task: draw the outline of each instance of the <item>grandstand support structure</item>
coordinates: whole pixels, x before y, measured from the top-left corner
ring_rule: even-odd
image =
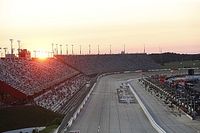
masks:
[[[7,100],[3,102],[7,103],[8,102],[14,103],[17,98],[18,101],[22,101],[28,98],[27,97],[24,93],[23,93],[19,91],[16,89],[15,89],[9,85],[2,81],[0,81],[0,92],[3,93],[11,95],[13,99],[13,101],[10,101],[10,99],[4,99]],[[2,100],[1,98],[0,100]]]

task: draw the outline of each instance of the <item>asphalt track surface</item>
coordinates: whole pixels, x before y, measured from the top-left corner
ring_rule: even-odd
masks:
[[[120,103],[118,102],[117,93],[116,89],[120,86],[121,82],[130,79],[135,79],[142,76],[142,74],[121,74],[105,76],[100,79],[85,106],[81,112],[78,117],[73,123],[69,131],[78,130],[82,133],[153,133],[157,132],[152,126],[142,110],[142,109],[138,103],[128,104]],[[192,133],[197,131],[175,119],[173,115],[158,103],[151,95],[147,94],[143,88],[135,81],[130,83],[134,88],[137,93],[141,96],[145,95],[145,99],[144,97],[143,100],[148,107],[158,123],[162,127],[168,132],[176,133]]]
[[[170,108],[166,108],[166,104],[165,106],[164,103],[159,101],[149,93],[146,91],[144,91],[144,90],[138,82],[137,80],[133,80],[131,83],[132,86],[134,86],[134,89],[137,93],[143,102],[146,108],[147,108],[151,115],[158,124],[168,133],[197,133],[197,131],[191,127],[188,126],[182,123],[177,120],[177,117],[181,117],[179,116],[175,115],[168,109]]]

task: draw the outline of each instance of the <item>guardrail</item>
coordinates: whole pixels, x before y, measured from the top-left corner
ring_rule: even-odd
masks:
[[[73,123],[73,122],[77,117],[81,111],[82,107],[83,108],[91,94],[93,90],[96,85],[96,84],[95,82],[89,92],[84,99],[77,109],[73,115],[67,123],[67,124],[66,128],[62,129],[61,133],[65,133],[66,132],[68,128],[70,128]],[[61,126],[57,127],[60,128]],[[63,121],[61,124],[62,125]]]
[[[132,87],[128,82],[128,85],[130,89],[136,98],[142,109],[147,117],[151,124],[155,129],[158,133],[165,133],[167,132],[158,125],[150,114],[149,112],[144,105],[141,100]]]

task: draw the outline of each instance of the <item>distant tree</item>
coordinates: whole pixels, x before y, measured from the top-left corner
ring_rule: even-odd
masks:
[[[180,61],[181,63],[181,61],[200,60],[200,54],[184,54],[172,53],[166,52],[168,53],[156,54],[150,54],[149,56],[157,63],[162,64],[170,62],[175,62]]]

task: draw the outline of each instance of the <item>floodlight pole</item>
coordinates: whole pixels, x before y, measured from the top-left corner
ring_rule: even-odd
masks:
[[[74,45],[72,43],[72,56],[74,54],[73,47]]]
[[[82,51],[81,50],[82,49],[81,45],[78,46],[80,46],[80,56]]]
[[[32,51],[34,52],[34,55],[36,59],[36,50]]]
[[[66,53],[68,56],[68,44],[66,44]]]
[[[62,45],[60,45],[60,53],[62,56]]]
[[[21,50],[20,45],[21,41],[19,40],[17,40],[18,44],[18,58],[20,54],[20,48]]]
[[[125,47],[125,43],[124,46],[124,54],[126,53],[125,49],[126,51]]]
[[[11,54],[13,54],[13,39],[9,39],[11,43]]]
[[[111,43],[110,45],[110,55],[111,53]]]
[[[91,45],[89,43],[89,54],[91,54]]]
[[[100,54],[99,45],[98,46],[98,56]]]
[[[56,44],[56,55],[58,55],[58,44]]]
[[[7,48],[4,48],[5,54],[5,56],[6,58]]]
[[[52,57],[54,57],[54,44],[52,42]]]
[[[1,58],[1,54],[2,56],[1,52],[2,48],[0,46],[0,60]]]

